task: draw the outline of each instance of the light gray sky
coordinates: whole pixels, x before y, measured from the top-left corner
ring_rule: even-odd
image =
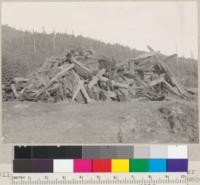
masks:
[[[74,31],[75,35],[81,34],[81,35],[111,43],[117,43],[141,50],[147,50],[146,47],[147,44],[151,45],[154,49],[159,50],[165,54],[172,54],[177,52],[181,56],[190,57],[192,53],[196,59],[197,57],[197,5],[195,1],[193,2],[171,2],[167,2],[56,2],[45,2],[35,3],[31,2],[27,3],[3,3],[2,8],[2,23],[7,24],[18,29],[27,30],[33,30],[42,31],[42,27],[44,26],[47,32],[52,32],[53,28],[55,28],[56,32],[64,32],[67,30],[68,34]]]

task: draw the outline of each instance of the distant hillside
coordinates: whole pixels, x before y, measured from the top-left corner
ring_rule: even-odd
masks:
[[[107,56],[114,57],[117,61],[121,61],[127,58],[131,58],[135,57],[144,52],[117,44],[109,44],[93,39],[80,36],[75,36],[71,34],[67,34],[59,33],[53,34],[42,33],[23,31],[17,30],[6,25],[2,25],[2,69],[3,79],[15,76],[20,76],[25,77],[31,73],[44,62],[45,59],[52,56],[62,56],[68,48],[69,49],[81,47],[86,49],[90,49],[94,50],[98,54],[103,54]],[[177,58],[172,58],[168,63],[168,64],[174,72],[185,85],[194,87],[197,86],[197,61],[192,59],[179,58],[177,63]]]

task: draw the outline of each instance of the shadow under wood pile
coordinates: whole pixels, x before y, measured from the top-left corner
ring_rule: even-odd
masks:
[[[81,103],[90,103],[94,101],[126,101],[135,98],[144,97],[150,100],[163,100],[170,96],[174,96],[186,99],[191,98],[193,93],[181,85],[165,62],[168,58],[161,60],[158,53],[148,46],[150,52],[122,62],[116,62],[115,59],[104,56],[96,56],[92,51],[80,49],[68,51],[63,58],[53,58],[47,59],[44,63],[29,79],[19,78],[14,78],[11,88],[15,97],[19,100],[38,101],[55,102],[64,100],[71,102],[75,101]]]

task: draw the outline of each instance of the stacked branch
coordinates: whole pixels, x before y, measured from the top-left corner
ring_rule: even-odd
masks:
[[[11,88],[16,99],[20,100],[35,101],[44,101],[48,102],[67,101],[71,102],[75,101],[81,103],[90,103],[96,101],[126,101],[135,98],[144,97],[150,100],[163,100],[170,95],[174,95],[181,98],[190,98],[191,92],[182,86],[165,62],[159,57],[159,53],[155,51],[150,47],[148,46],[150,52],[118,63],[112,58],[101,56],[95,56],[94,52],[87,50],[80,50],[80,49],[68,51],[64,57],[60,58],[53,58],[47,59],[44,63],[29,79],[19,78],[12,79],[14,83],[11,84]],[[165,59],[168,59],[177,55],[173,55]]]

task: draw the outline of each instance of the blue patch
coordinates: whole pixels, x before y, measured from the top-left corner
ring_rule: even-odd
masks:
[[[150,172],[166,172],[166,159],[150,159],[149,162],[149,168]]]

